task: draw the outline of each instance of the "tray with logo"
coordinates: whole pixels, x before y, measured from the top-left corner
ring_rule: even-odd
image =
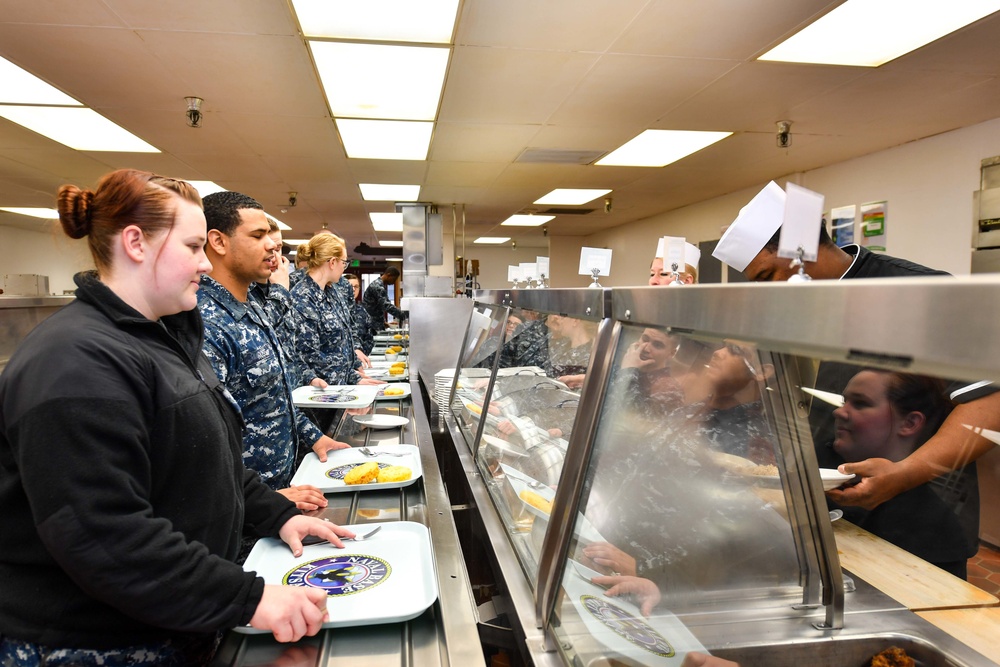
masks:
[[[380,385],[331,385],[322,389],[311,386],[304,386],[294,389],[292,393],[293,404],[298,407],[309,408],[354,408],[365,407],[373,403]]]
[[[267,537],[258,541],[243,566],[246,571],[256,572],[267,584],[308,587],[325,591],[328,595],[327,604],[329,619],[322,627],[333,628],[401,622],[418,617],[439,597],[428,530],[422,523],[404,522],[370,523],[345,527],[356,533],[368,532],[377,524],[383,528],[368,540],[357,542],[345,541],[345,549],[339,549],[327,543],[304,547],[302,556],[295,558],[285,542]],[[235,631],[251,634],[263,634],[267,631],[243,625]]]

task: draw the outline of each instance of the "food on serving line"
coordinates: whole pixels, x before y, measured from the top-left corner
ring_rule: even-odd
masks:
[[[389,372],[390,375],[402,375],[405,371],[405,367],[397,367],[393,366],[395,367],[390,367]]]
[[[476,414],[482,414],[482,407],[478,405],[470,403],[467,403],[466,406],[470,411]]]
[[[345,484],[350,485],[366,484],[376,479],[379,473],[379,464],[373,461],[360,464],[352,468],[349,472],[344,475],[344,480]]]
[[[546,499],[536,492],[525,489],[520,492],[519,496],[523,501],[536,508],[548,514],[551,514],[552,502]]]
[[[403,338],[404,337],[400,334],[396,334],[392,336],[394,340],[402,340]]]
[[[905,650],[894,646],[887,649],[877,654],[872,658],[870,663],[871,667],[915,667],[915,661],[906,654]]]
[[[395,396],[402,395],[405,393],[403,389],[398,387],[391,387],[384,390],[383,393],[384,396]]]
[[[392,346],[386,349],[392,353],[397,353],[402,352],[403,348],[402,346]]]
[[[779,473],[777,466],[770,464],[758,465],[746,468],[746,472],[751,475],[760,476],[776,477]]]
[[[378,471],[377,480],[380,483],[398,482],[411,479],[412,471],[409,467],[396,465],[384,468]]]

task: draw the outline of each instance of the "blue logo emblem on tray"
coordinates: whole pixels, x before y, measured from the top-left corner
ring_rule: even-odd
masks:
[[[343,465],[327,470],[325,474],[328,478],[339,480],[343,480],[345,475],[353,468],[362,464],[358,463],[352,463]],[[380,470],[391,466],[388,463],[378,462],[378,466]]]
[[[620,607],[611,603],[605,599],[590,595],[582,595],[580,600],[584,607],[591,615],[618,635],[633,644],[660,657],[671,657],[675,656],[675,650],[667,640],[649,625],[643,621],[633,616]]]
[[[309,397],[310,400],[315,402],[330,403],[340,403],[357,401],[358,396],[347,394],[317,394]]]
[[[391,572],[391,567],[386,561],[372,556],[360,555],[340,555],[313,560],[302,564],[286,574],[283,579],[283,584],[287,585],[317,588],[325,591],[328,596],[341,596],[355,594],[374,587],[386,580]]]

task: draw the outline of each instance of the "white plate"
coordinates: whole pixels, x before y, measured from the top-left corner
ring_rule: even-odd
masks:
[[[409,419],[404,417],[384,414],[368,414],[364,415],[353,415],[353,420],[357,423],[363,426],[374,429],[385,429],[402,427],[409,424]]]
[[[411,387],[407,384],[394,384],[396,383],[381,387],[375,398],[376,401],[383,400],[399,400],[409,398],[411,395]],[[389,388],[398,389],[402,389],[404,393],[397,395],[384,395],[384,391]]]
[[[854,479],[856,475],[852,474],[844,474],[835,469],[820,468],[820,474],[824,490],[829,490],[834,489],[846,482]]]
[[[506,478],[526,510],[538,518],[548,522],[549,514],[520,499],[521,492],[525,490],[533,491],[547,500],[552,501],[555,495],[555,490],[550,487],[544,485],[533,487],[529,484],[538,481],[525,474],[501,462],[500,467],[504,472]],[[603,542],[607,541],[584,515],[577,513],[577,520],[574,524],[574,534],[580,540],[586,543]]]
[[[276,539],[266,538],[257,542],[244,565],[244,570],[256,572],[267,584],[308,586],[327,590],[329,619],[322,627],[331,628],[401,622],[417,617],[433,604],[438,595],[428,530],[424,525],[412,522],[390,522],[379,524],[371,523],[346,527],[356,533],[367,531],[380,524],[383,530],[364,542],[345,542],[345,550],[324,544],[305,547],[302,556],[295,558],[286,544]],[[243,625],[235,631],[251,634],[262,634],[267,632]]]
[[[605,596],[602,588],[579,577],[571,576],[563,578],[563,587],[566,597],[583,623],[580,633],[585,633],[602,644],[612,657],[626,656],[628,664],[679,667],[687,653],[693,651],[708,653],[704,646],[675,615],[657,607],[650,618],[643,617],[638,607],[626,598]],[[564,630],[569,632],[567,639],[573,641],[575,633],[564,624]],[[592,656],[582,655],[581,664],[588,664]],[[560,619],[567,620],[571,614],[564,614]],[[571,621],[571,626],[580,627]]]
[[[422,467],[418,449],[413,445],[394,445],[383,447],[369,447],[376,452],[385,451],[376,457],[367,457],[355,448],[336,450],[329,452],[327,462],[320,462],[315,453],[307,454],[290,482],[294,485],[308,484],[318,488],[325,493],[363,491],[404,487],[413,484],[422,474]],[[372,483],[361,485],[346,485],[341,478],[351,466],[370,461],[374,461],[380,464],[406,466],[412,470],[411,478],[400,482]],[[388,452],[402,454],[404,456],[390,456]]]
[[[344,386],[331,386],[321,389],[311,386],[299,387],[292,391],[293,404],[298,407],[313,408],[349,408],[366,407],[373,402],[378,391],[378,385],[348,385]]]

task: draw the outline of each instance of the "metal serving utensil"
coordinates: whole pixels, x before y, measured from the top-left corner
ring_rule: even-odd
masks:
[[[367,447],[362,447],[357,449],[365,456],[371,458],[379,456],[385,456],[402,457],[407,455],[403,453],[398,453],[381,450],[377,452]]]

